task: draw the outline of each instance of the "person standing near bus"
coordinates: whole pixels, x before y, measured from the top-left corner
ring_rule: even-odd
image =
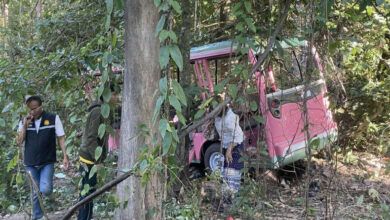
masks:
[[[244,134],[239,124],[239,116],[233,112],[231,108],[225,107],[219,114],[215,119],[215,127],[220,137],[223,150],[225,158],[224,164],[223,175],[224,182],[223,191],[224,203],[231,203],[231,199],[238,191],[240,186],[241,178],[241,170],[244,166],[244,162],[240,161],[241,153],[244,149],[243,142],[244,138]]]
[[[99,138],[99,128],[100,124],[105,123],[110,123],[110,119],[112,118],[112,111],[108,120],[103,118],[101,111],[101,106],[103,103],[103,97],[99,98],[101,99],[92,103],[88,108],[88,115],[85,128],[82,139],[82,143],[79,152],[80,166],[79,171],[82,177],[82,180],[80,189],[79,202],[85,198],[89,195],[96,191],[95,187],[97,183],[97,176],[96,172],[90,176],[91,171],[94,166],[101,166],[107,154],[108,136],[107,132],[102,138]],[[93,201],[91,200],[82,206],[79,210],[77,218],[79,220],[90,220],[93,215]],[[111,94],[109,102],[115,104],[119,103],[119,93],[115,92],[115,87],[113,84],[110,86]],[[102,152],[99,158],[95,158],[95,152],[98,147],[102,147]]]

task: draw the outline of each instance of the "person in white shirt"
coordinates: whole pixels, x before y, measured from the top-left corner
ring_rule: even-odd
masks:
[[[43,110],[42,101],[39,96],[31,96],[26,100],[26,104],[30,111],[19,124],[17,141],[20,146],[24,143],[24,164],[27,172],[31,173],[32,176],[35,183],[38,187],[41,194],[48,196],[52,193],[53,187],[54,164],[56,161],[56,138],[58,138],[58,142],[64,155],[63,164],[63,168],[66,170],[69,166],[69,160],[66,153],[65,142],[65,133],[60,118],[55,114],[47,112]],[[43,213],[38,198],[37,193],[34,189],[33,202],[33,219],[39,219],[43,217]]]
[[[215,126],[221,140],[223,151],[225,157],[223,173],[224,185],[223,189],[224,203],[231,203],[231,199],[238,190],[240,186],[241,178],[241,174],[240,170],[244,167],[244,162],[240,161],[241,155],[242,150],[243,152],[243,145],[244,135],[242,130],[239,124],[239,116],[234,113],[229,107],[224,108],[215,119]]]

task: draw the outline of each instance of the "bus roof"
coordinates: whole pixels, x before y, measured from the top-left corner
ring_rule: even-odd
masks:
[[[192,61],[200,59],[209,59],[225,57],[229,56],[229,55],[237,49],[237,43],[233,43],[232,41],[223,41],[221,42],[213,43],[197,47],[195,47],[191,48],[190,53],[190,60]],[[301,46],[305,46],[307,45],[307,41],[303,40],[299,40],[298,38],[286,38],[285,40],[279,41],[275,44],[274,48],[280,47],[284,49],[286,49],[292,47]]]

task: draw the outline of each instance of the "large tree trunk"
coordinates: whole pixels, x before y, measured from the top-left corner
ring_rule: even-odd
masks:
[[[151,138],[145,138],[141,136],[131,139],[140,132],[139,125],[144,123],[150,128],[155,105],[155,101],[151,98],[158,87],[160,75],[160,71],[158,59],[159,49],[159,42],[154,33],[157,23],[159,19],[159,15],[153,0],[127,0],[125,8],[125,62],[126,68],[124,79],[120,144],[120,151],[118,165],[120,170],[125,169],[132,168],[136,162],[139,155],[139,146],[146,144],[151,146]],[[153,175],[144,190],[141,185],[141,179],[136,177],[131,177],[117,186],[117,194],[121,202],[121,206],[117,213],[116,219],[126,220],[135,219],[161,219],[161,207],[162,185],[157,175]],[[157,213],[153,216],[145,216],[144,212],[156,207]],[[156,133],[152,129],[151,134]]]
[[[6,0],[3,0],[2,3],[2,7],[3,23],[3,27],[6,27],[8,22],[8,3],[7,5]]]

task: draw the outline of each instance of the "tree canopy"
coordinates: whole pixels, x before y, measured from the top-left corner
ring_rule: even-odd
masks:
[[[329,152],[323,152],[329,167],[337,167],[337,158],[346,164],[362,164],[355,152],[368,152],[378,158],[388,158],[388,152],[390,104],[390,0],[281,0],[277,1],[223,0],[154,0],[152,7],[158,14],[158,21],[153,30],[148,30],[160,43],[157,59],[161,72],[150,77],[150,82],[158,83],[158,89],[151,92],[154,105],[151,118],[145,118],[145,123],[133,125],[139,128],[135,138],[146,138],[148,145],[134,147],[140,151],[133,170],[141,176],[142,187],[146,187],[149,181],[159,175],[164,186],[162,210],[143,210],[150,216],[159,211],[167,219],[179,218],[195,219],[212,215],[200,206],[202,199],[199,189],[193,184],[186,185],[181,177],[188,160],[189,143],[184,134],[206,114],[208,106],[218,104],[210,100],[201,102],[201,94],[204,90],[197,85],[194,71],[189,59],[190,47],[229,40],[238,45],[234,62],[225,61],[212,64],[215,72],[220,71],[221,79],[217,79],[216,93],[224,91],[233,102],[240,104],[246,102],[244,94],[255,89],[252,84],[254,71],[266,68],[271,59],[277,60],[283,70],[283,63],[290,59],[278,42],[288,39],[307,42],[316,47],[324,66],[331,107],[339,128],[338,140]],[[0,23],[0,136],[1,191],[0,202],[1,214],[24,212],[29,213],[29,189],[22,162],[22,148],[16,145],[15,138],[20,117],[26,114],[25,97],[29,95],[41,95],[44,101],[44,108],[59,114],[65,125],[67,152],[74,166],[73,173],[57,173],[56,178],[73,184],[55,192],[60,199],[69,196],[74,200],[77,196],[78,177],[74,173],[78,164],[78,150],[86,116],[86,107],[91,100],[101,96],[109,101],[109,83],[126,88],[129,78],[123,77],[125,73],[117,74],[114,69],[120,69],[124,72],[137,68],[125,65],[126,56],[139,52],[148,53],[135,47],[133,53],[125,53],[125,45],[136,41],[148,45],[149,41],[136,39],[137,35],[129,31],[138,20],[134,18],[126,27],[126,8],[132,5],[131,1],[117,0],[18,0],[2,0]],[[265,216],[264,208],[256,208],[256,204],[277,209],[264,196],[267,188],[250,178],[242,196],[234,209],[241,215],[250,218],[259,218],[259,212]],[[389,218],[389,193],[382,198],[374,191],[360,193],[352,205],[370,205],[370,218]],[[115,193],[114,189],[101,196],[98,205],[99,217],[113,218],[115,209],[124,205]],[[112,158],[99,172],[99,187],[118,175],[116,161]],[[255,70],[244,60],[249,49],[265,55],[261,64]],[[184,195],[174,194],[175,186],[185,184]],[[107,105],[101,114],[106,117],[116,107]],[[99,133],[112,132],[111,125],[103,125]],[[74,201],[61,201],[62,208],[71,207]],[[307,205],[306,215],[316,215]],[[129,100],[130,93],[123,93],[122,100]],[[174,115],[178,117],[178,126],[171,121]],[[121,161],[128,159],[129,155],[119,155]],[[308,65],[305,74],[314,74]],[[363,200],[364,196],[371,198],[372,203]],[[269,41],[273,47],[266,53]],[[309,171],[306,178],[316,176]],[[329,180],[329,189],[335,183]],[[280,29],[272,39],[279,24]],[[308,190],[310,184],[301,189]],[[287,80],[288,85],[295,83]]]

